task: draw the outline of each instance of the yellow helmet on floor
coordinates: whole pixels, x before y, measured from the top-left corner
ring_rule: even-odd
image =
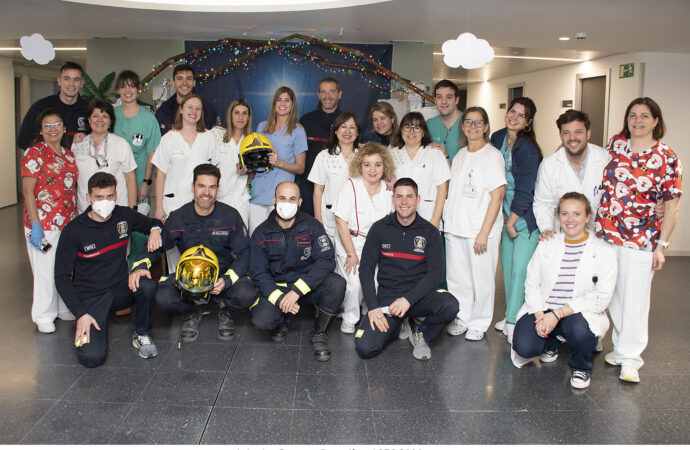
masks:
[[[250,171],[263,172],[270,170],[272,167],[269,161],[268,157],[274,150],[268,138],[262,134],[254,132],[250,134],[243,139],[240,145],[239,158],[241,166]]]
[[[214,252],[202,245],[199,245],[188,249],[182,254],[178,263],[175,276],[175,284],[182,292],[184,297],[199,304],[208,302],[208,294],[212,289],[218,278],[220,269],[218,259]]]

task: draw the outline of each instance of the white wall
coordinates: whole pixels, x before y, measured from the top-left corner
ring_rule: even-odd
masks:
[[[431,87],[433,80],[433,44],[401,43],[395,42],[393,49],[392,71],[402,77],[414,82],[420,81]]]
[[[15,121],[15,101],[14,70],[12,64],[12,60],[4,57],[0,57],[0,103],[6,107],[0,109],[0,160],[5,162],[0,167],[0,208],[17,203],[16,186],[16,166]]]
[[[690,71],[690,55],[670,53],[634,53],[618,55],[591,61],[473,84],[468,85],[468,106],[482,106],[487,110],[493,132],[504,126],[505,109],[499,109],[499,103],[507,103],[507,85],[515,83],[525,82],[524,95],[533,99],[538,110],[535,120],[535,130],[538,141],[545,154],[549,155],[559,147],[560,141],[555,121],[559,115],[567,109],[560,106],[561,100],[575,100],[578,74],[597,74],[605,71],[610,73],[609,100],[609,112],[605,141],[622,128],[625,109],[631,100],[642,95],[655,99],[661,106],[668,131],[663,141],[672,148],[686,165],[690,164],[690,149],[687,145],[686,113],[690,98],[687,75]],[[678,223],[671,240],[672,244],[668,255],[690,255],[690,236],[682,231],[690,224],[690,203],[681,200],[681,211]],[[635,62],[635,77],[618,79],[618,65]]]

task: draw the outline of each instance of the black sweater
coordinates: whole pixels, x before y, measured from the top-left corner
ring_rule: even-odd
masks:
[[[159,220],[146,217],[126,207],[116,206],[109,220],[102,222],[93,221],[88,215],[90,207],[67,225],[62,231],[56,251],[54,275],[56,287],[64,302],[77,319],[87,313],[83,299],[101,295],[127,282],[128,274],[126,255],[130,236],[133,230],[147,235],[152,227],[163,225]]]
[[[362,253],[359,270],[364,299],[370,310],[389,305],[399,297],[404,297],[412,305],[436,288],[443,279],[444,260],[440,232],[429,222],[417,214],[415,219],[407,228],[400,224],[394,212],[373,224],[369,231]],[[374,281],[374,273],[378,265],[377,279],[379,284],[377,293]]]

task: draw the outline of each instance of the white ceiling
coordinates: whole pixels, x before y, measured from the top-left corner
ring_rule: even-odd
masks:
[[[591,59],[616,53],[651,51],[690,53],[690,0],[397,0],[376,4],[317,11],[262,13],[218,13],[157,11],[87,5],[58,0],[0,0],[3,12],[0,30],[0,45],[16,45],[20,36],[39,32],[52,41],[68,40],[85,42],[91,38],[171,39],[214,40],[225,37],[262,39],[300,33],[341,42],[387,43],[393,41],[420,42],[439,46],[446,40],[455,38],[464,31],[470,31],[494,46],[497,54],[514,54]],[[488,67],[474,71],[452,71],[441,64],[442,57],[436,56],[434,77],[447,76],[461,82],[496,77],[503,73],[531,71],[566,63],[541,61],[495,60]],[[579,32],[587,33],[587,40],[576,40],[574,35]],[[558,36],[570,35],[571,41],[559,41]]]

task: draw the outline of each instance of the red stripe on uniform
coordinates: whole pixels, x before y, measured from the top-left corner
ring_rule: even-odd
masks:
[[[92,258],[101,255],[110,251],[128,245],[129,239],[109,246],[90,254],[85,254],[77,251],[77,256],[84,258]]]
[[[236,228],[232,226],[223,226],[225,227],[210,228],[209,231],[214,230],[218,230],[225,229],[229,228],[235,230],[233,229],[237,229]],[[199,231],[198,229],[197,231]]]
[[[259,244],[259,245],[265,242],[281,242],[281,240],[270,240],[266,239],[268,240],[263,240],[257,243]]]
[[[307,140],[318,142],[327,142],[327,139],[325,138],[311,137],[307,137]]]
[[[426,255],[420,255],[403,253],[393,252],[388,252],[380,251],[381,255],[394,258],[398,258],[416,260],[422,260],[426,259]]]

